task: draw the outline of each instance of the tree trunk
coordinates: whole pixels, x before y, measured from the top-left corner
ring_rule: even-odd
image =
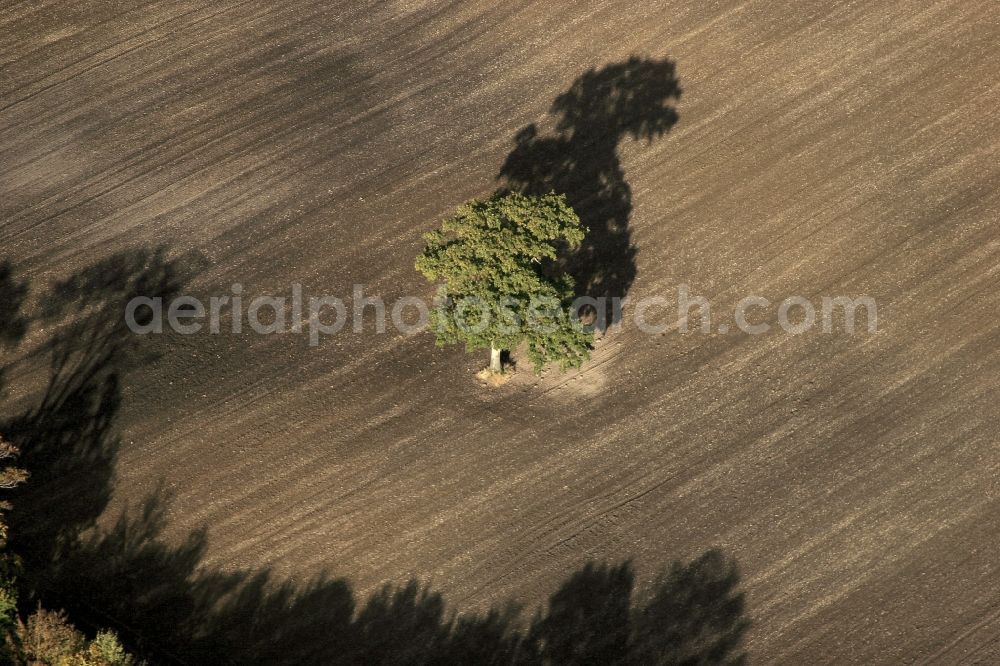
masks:
[[[502,367],[501,358],[502,350],[495,348],[491,348],[491,359],[489,368],[491,372],[498,373],[502,373]]]

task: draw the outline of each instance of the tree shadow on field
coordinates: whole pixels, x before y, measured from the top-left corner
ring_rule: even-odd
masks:
[[[60,582],[73,589],[69,616],[84,619],[89,626],[113,626],[133,649],[157,663],[206,664],[512,664],[530,666],[554,665],[741,664],[746,658],[740,646],[749,623],[735,562],[715,549],[688,563],[674,562],[651,588],[636,592],[632,564],[587,563],[567,579],[528,623],[523,620],[519,608],[509,603],[479,614],[450,611],[441,594],[413,579],[400,585],[387,584],[361,602],[346,579],[318,578],[302,586],[275,581],[269,570],[225,573],[204,569],[200,564],[207,544],[204,533],[195,533],[181,546],[166,546],[159,537],[165,521],[160,497],[152,497],[135,517],[123,516],[115,527],[82,543],[66,569],[73,576]]]
[[[0,433],[20,448],[19,465],[29,471],[30,479],[11,495],[16,509],[10,516],[10,548],[24,559],[26,574],[21,577],[26,599],[48,595],[68,553],[76,547],[80,532],[92,526],[107,504],[111,491],[113,470],[120,443],[112,426],[121,403],[120,374],[146,360],[138,354],[138,337],[128,330],[123,316],[126,302],[138,295],[168,299],[177,293],[190,275],[195,261],[190,255],[170,260],[163,249],[120,252],[50,286],[32,317],[51,333],[39,346],[26,355],[25,361],[40,361],[48,364],[48,382],[36,406],[0,425]],[[25,317],[22,324],[26,330],[30,321]]]
[[[511,603],[484,612],[460,613],[448,608],[441,594],[415,580],[387,585],[360,600],[348,580],[321,577],[304,584],[276,580],[270,569],[222,571],[206,566],[207,533],[196,530],[180,543],[163,539],[169,495],[159,488],[140,506],[124,512],[112,526],[95,527],[112,494],[114,467],[121,444],[114,423],[122,401],[119,375],[150,359],[141,341],[124,326],[123,308],[136,294],[170,300],[199,268],[199,258],[187,256],[171,259],[163,249],[117,254],[53,285],[37,315],[50,337],[29,354],[48,361],[50,379],[36,406],[1,426],[0,432],[20,446],[31,478],[14,494],[9,548],[24,559],[21,600],[28,611],[38,603],[50,608],[64,608],[77,626],[91,632],[106,627],[116,630],[130,649],[155,664],[524,664],[678,664],[741,663],[741,641],[748,624],[735,561],[715,550],[688,563],[675,562],[651,588],[637,590],[631,563],[588,563],[564,581],[545,606],[528,619]],[[8,268],[0,287],[24,301],[28,286],[13,279]],[[31,324],[26,317],[20,336]]]
[[[0,263],[0,345],[16,346],[25,334],[28,326],[28,317],[22,312],[29,290],[27,282],[15,278],[13,268],[10,262],[5,260]]]
[[[15,348],[24,336],[30,323],[23,310],[29,291],[28,281],[19,280],[14,277],[14,271],[10,261],[0,261],[0,352],[7,348]],[[0,397],[3,396],[5,374],[6,368],[0,366]]]
[[[553,102],[549,113],[558,116],[553,136],[540,136],[537,124],[528,125],[517,133],[514,148],[507,157],[497,178],[503,182],[502,191],[516,191],[528,194],[543,194],[552,191],[564,194],[589,231],[580,248],[565,256],[562,266],[574,277],[578,296],[624,298],[636,275],[636,251],[628,225],[632,209],[632,192],[626,180],[618,154],[618,145],[626,137],[651,142],[668,132],[680,118],[672,104],[681,98],[681,90],[673,61],[632,57],[626,61],[587,71]],[[607,321],[596,323],[602,327],[613,322],[608,315]]]

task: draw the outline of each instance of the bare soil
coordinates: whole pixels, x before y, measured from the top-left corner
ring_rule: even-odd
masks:
[[[307,295],[350,295],[354,283],[388,301],[434,292],[412,268],[423,234],[465,199],[489,194],[535,153],[565,148],[582,184],[611,172],[615,180],[593,218],[601,239],[594,262],[628,263],[607,289],[674,298],[680,283],[709,300],[721,323],[743,296],[872,296],[878,305],[878,333],[645,334],[628,324],[599,337],[593,357],[580,371],[533,376],[525,363],[506,385],[486,389],[474,377],[489,355],[435,347],[431,335],[344,331],[311,348],[305,335],[162,335],[143,339],[144,359],[120,369],[121,403],[116,412],[113,493],[98,505],[105,525],[152,494],[168,505],[160,539],[178,544],[204,527],[207,546],[197,565],[205,571],[270,570],[276,580],[304,581],[321,574],[348,579],[362,597],[387,581],[424,580],[461,611],[482,610],[510,600],[533,608],[585,561],[631,561],[644,581],[664,565],[718,548],[737,560],[750,625],[745,646],[751,662],[990,663],[1000,658],[1000,222],[998,8],[990,0],[822,3],[797,0],[696,2],[142,2],[13,2],[0,16],[0,249],[39,302],[49,284],[120,252],[163,247],[192,271],[184,294],[286,294],[299,282]],[[681,92],[662,103],[677,114],[647,136],[577,125],[577,138],[561,136],[553,103],[590,70],[599,74],[633,55],[671,64]],[[37,403],[49,368],[44,356],[31,357],[53,331],[41,321],[6,358],[4,414],[15,415]],[[534,123],[538,134],[518,151],[518,131]]]

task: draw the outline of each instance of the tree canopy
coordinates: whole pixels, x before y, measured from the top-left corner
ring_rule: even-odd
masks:
[[[416,261],[416,269],[432,282],[442,282],[431,321],[439,345],[464,343],[469,351],[477,349],[511,350],[526,341],[529,359],[538,373],[547,363],[556,363],[563,369],[580,366],[588,357],[594,335],[583,327],[571,308],[574,284],[572,277],[558,270],[557,259],[561,247],[577,248],[587,232],[562,194],[528,195],[513,193],[465,203],[437,230],[425,235],[426,247]]]

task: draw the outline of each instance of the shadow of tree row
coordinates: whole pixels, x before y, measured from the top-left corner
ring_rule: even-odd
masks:
[[[1,433],[21,449],[20,464],[30,473],[30,481],[12,494],[17,510],[11,515],[12,547],[30,566],[38,565],[39,576],[51,576],[66,554],[76,548],[79,533],[91,527],[107,506],[112,488],[112,476],[120,443],[112,425],[121,405],[120,374],[146,360],[138,346],[140,338],[127,329],[123,314],[125,305],[132,297],[144,294],[167,299],[178,293],[193,268],[193,255],[168,260],[165,248],[123,252],[96,263],[51,286],[30,318],[19,311],[22,337],[34,318],[49,333],[43,342],[25,355],[27,362],[45,362],[48,367],[48,382],[37,405],[3,424]],[[21,305],[28,289],[22,284]]]
[[[0,265],[0,351],[17,346],[27,331],[29,320],[23,311],[29,290],[27,281],[17,279],[14,275],[13,267],[9,261],[2,261]],[[0,367],[0,398],[4,387],[6,367]]]
[[[578,77],[567,91],[556,97],[549,112],[557,118],[553,135],[543,136],[536,124],[527,125],[516,134],[514,148],[507,157],[498,175],[503,191],[517,191],[528,194],[543,194],[552,191],[564,194],[589,231],[581,247],[564,257],[563,266],[575,279],[578,296],[623,298],[636,277],[636,251],[628,224],[632,209],[632,191],[626,179],[618,154],[618,146],[626,136],[649,143],[669,132],[680,117],[672,104],[679,100],[682,93],[673,61],[633,57],[625,61],[590,70]]]
[[[113,424],[121,405],[120,374],[150,358],[122,322],[124,305],[135,294],[171,298],[201,266],[198,257],[170,258],[161,250],[120,253],[55,284],[45,295],[37,316],[52,333],[30,354],[47,358],[50,380],[37,406],[0,425],[0,432],[22,447],[22,463],[33,476],[14,497],[10,547],[24,559],[22,603],[66,609],[75,623],[86,628],[114,627],[131,648],[154,663],[321,664],[679,664],[740,663],[742,635],[748,625],[735,562],[714,550],[689,563],[674,563],[650,590],[636,591],[631,564],[588,563],[565,580],[543,609],[526,621],[513,605],[465,615],[448,610],[442,596],[414,580],[399,586],[388,585],[361,603],[346,580],[322,578],[303,586],[275,581],[269,570],[230,573],[208,570],[202,565],[207,544],[204,532],[193,532],[182,545],[168,545],[162,538],[167,498],[162,491],[153,493],[137,513],[123,515],[111,529],[91,530],[110,500],[115,460],[121,445]],[[0,296],[17,328],[3,340],[15,345],[31,324],[22,311],[28,285],[14,279],[9,264],[0,275]]]
[[[74,594],[87,601],[86,607],[65,598],[72,615],[117,628],[140,652],[179,663],[300,664],[737,664],[745,661],[740,642],[748,625],[735,562],[713,549],[690,563],[674,563],[648,592],[636,594],[632,565],[589,563],[567,578],[530,622],[525,622],[514,605],[464,615],[449,611],[442,596],[413,579],[402,585],[386,585],[361,604],[345,579],[318,579],[303,587],[273,581],[269,572],[227,574],[199,571],[199,563],[206,544],[203,534],[195,534],[180,548],[166,547],[157,537],[163,517],[152,501],[137,520],[122,519],[112,531],[84,544],[71,562],[76,580]],[[128,626],[115,621],[128,617]]]

